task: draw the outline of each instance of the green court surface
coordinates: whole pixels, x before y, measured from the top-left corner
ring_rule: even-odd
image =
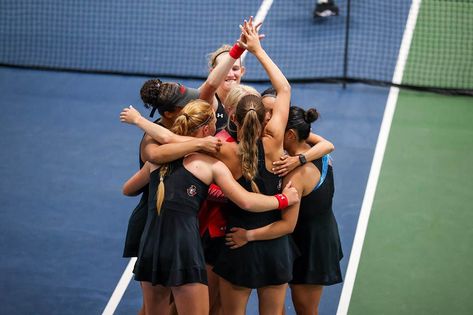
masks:
[[[377,314],[473,314],[473,245],[473,123],[473,98],[400,91],[385,153],[349,307],[348,314],[372,315]],[[441,19],[434,20],[431,8],[433,1],[422,1],[415,31],[404,75],[404,82],[420,79],[427,85],[439,84],[447,87],[459,82],[471,86],[473,82],[473,41],[454,48],[449,42],[450,35],[461,27],[471,29],[473,35],[473,21],[462,20],[452,21],[448,16],[464,16],[458,13],[469,8],[464,1],[446,1],[444,14]],[[450,57],[441,59],[427,54],[431,45],[444,48]],[[425,67],[428,78],[418,78],[413,68]],[[444,69],[439,73],[429,73],[429,65],[435,64],[435,69]],[[427,38],[425,33],[429,33],[430,41],[415,41],[419,37]],[[465,12],[465,18],[472,12]]]
[[[348,314],[471,314],[473,303],[471,296],[473,289],[473,270],[471,263],[473,259],[473,208],[472,204],[473,180],[473,99],[466,97],[459,97],[403,92],[399,97],[374,201]]]
[[[409,53],[408,62],[403,77],[403,84],[411,84],[415,83],[426,86],[435,86],[465,88],[470,88],[473,84],[473,35],[473,12],[472,0],[422,0],[421,3],[414,34]],[[470,34],[470,39],[458,43],[458,34]]]

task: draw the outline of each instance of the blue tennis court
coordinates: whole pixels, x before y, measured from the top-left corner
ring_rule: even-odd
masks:
[[[1,214],[2,248],[6,254],[0,263],[3,275],[1,300],[6,312],[12,314],[97,314],[103,310],[128,262],[121,256],[128,217],[138,199],[121,196],[121,185],[138,166],[137,161],[138,143],[142,134],[135,128],[119,123],[118,114],[123,107],[133,103],[143,114],[147,111],[140,105],[138,91],[144,79],[116,76],[62,73],[1,68],[2,104],[1,131],[4,136],[2,141],[1,194],[2,210]],[[347,258],[354,231],[387,94],[385,89],[362,86],[352,86],[343,91],[339,86],[325,85],[293,87],[294,103],[305,107],[316,105],[322,116],[315,131],[328,137],[337,145],[334,153],[336,184],[335,212],[340,227],[343,246]],[[133,280],[117,310],[117,315],[134,313],[141,302],[139,287]],[[325,292],[322,308],[331,314],[335,311],[342,286],[336,285]],[[249,315],[255,313],[257,304],[251,303],[249,307]],[[198,86],[199,82],[185,82],[192,86]],[[341,263],[346,268],[346,257]]]
[[[176,80],[191,87],[200,87],[201,79],[177,79],[171,75],[182,75],[193,78],[206,72],[205,54],[238,35],[238,30],[228,30],[228,20],[236,21],[258,11],[259,5],[252,1],[242,1],[247,7],[205,1],[212,12],[184,12],[179,18],[192,22],[181,24],[180,43],[194,42],[192,17],[228,12],[211,21],[215,23],[192,50],[182,44],[160,46],[146,39],[157,33],[157,42],[166,41],[162,34],[169,26],[170,17],[164,14],[152,24],[153,14],[139,16],[147,8],[143,3],[130,12],[131,20],[115,29],[101,29],[98,40],[129,43],[119,35],[135,26],[137,32],[144,30],[135,25],[151,25],[142,38],[133,38],[134,46],[128,51],[120,52],[120,44],[101,52],[100,48],[82,47],[86,52],[103,56],[104,60],[81,60],[82,65],[66,56],[82,54],[67,48],[80,46],[80,42],[71,43],[68,34],[81,37],[86,44],[99,25],[94,15],[107,10],[108,3],[88,3],[95,10],[75,14],[70,8],[57,11],[54,15],[70,14],[69,19],[60,19],[64,23],[63,32],[51,42],[41,36],[58,26],[52,20],[48,24],[48,8],[56,5],[55,1],[46,1],[39,11],[38,3],[5,1],[2,16],[12,27],[0,33],[3,46],[0,71],[0,131],[2,135],[0,159],[0,248],[3,253],[0,263],[0,298],[0,314],[102,314],[129,261],[121,257],[128,219],[138,199],[122,196],[121,187],[125,180],[138,169],[138,144],[142,135],[139,129],[119,123],[118,115],[122,108],[132,104],[144,115],[149,111],[142,106],[139,94],[140,85],[149,78],[143,75],[159,68],[171,77],[161,79]],[[344,88],[341,84],[295,83],[292,87],[292,103],[305,108],[315,106],[322,115],[312,129],[334,143],[336,148],[333,154],[336,191],[333,211],[338,221],[344,256],[341,269],[346,273],[390,88],[351,83]],[[265,19],[263,46],[288,76],[303,79],[318,71],[317,75],[337,76],[343,71],[341,45],[331,41],[345,28],[344,12],[328,20],[315,23],[312,18],[313,1],[290,1],[292,10],[275,0]],[[371,1],[361,4],[352,1],[352,37],[359,40],[352,43],[349,58],[354,65],[347,70],[354,77],[371,76],[379,81],[394,74],[412,1]],[[131,280],[118,304],[114,314],[136,314],[141,306],[140,284]],[[337,314],[343,283],[325,288],[319,310],[321,314]],[[372,32],[377,18],[367,19],[362,10],[371,5],[385,12],[395,9],[400,18],[390,21],[391,27]],[[24,6],[40,13],[31,15],[45,23],[40,31],[30,18],[25,20],[23,29],[16,29],[14,18],[20,16]],[[247,58],[248,80],[260,80],[264,74],[252,56]],[[246,314],[258,314],[256,296],[252,295]],[[127,14],[125,2],[119,0],[114,7],[123,19]],[[166,10],[178,11],[191,2],[167,4]],[[45,68],[65,67],[76,71],[37,70],[41,63]],[[50,56],[45,52],[58,42],[65,45]],[[183,68],[174,69],[166,58],[181,60]],[[11,43],[16,38],[26,38],[32,47]],[[286,300],[286,314],[295,314],[289,295]],[[80,68],[95,68],[105,73],[81,73]],[[135,71],[137,75],[109,74],[111,67],[117,72]],[[266,83],[248,83],[260,91],[268,87]],[[305,53],[317,49],[321,52],[311,59]],[[70,25],[82,25],[83,31],[69,30]],[[301,61],[301,68],[291,67],[291,60]],[[357,304],[356,313],[363,314],[363,305]],[[369,66],[383,63],[382,71]],[[40,64],[31,63],[36,52]],[[346,7],[347,1],[338,1],[341,8]],[[381,41],[386,49],[378,50]],[[463,186],[471,187],[470,181]]]

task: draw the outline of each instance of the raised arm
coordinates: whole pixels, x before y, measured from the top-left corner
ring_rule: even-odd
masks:
[[[192,152],[201,151],[212,153],[218,152],[222,141],[214,137],[196,138],[177,135],[167,129],[144,118],[137,110],[131,106],[122,110],[120,114],[120,120],[123,122],[136,125],[143,130],[146,134],[142,142],[141,150],[143,159],[158,164],[163,164],[180,158]],[[168,144],[174,143],[179,144],[168,147],[164,150],[159,143]]]
[[[291,88],[289,83],[283,73],[267,54],[262,47],[259,40],[257,26],[253,25],[252,16],[250,20],[245,22],[241,28],[242,32],[246,39],[246,44],[243,46],[256,57],[265,70],[277,94],[272,116],[265,128],[265,135],[269,135],[275,138],[278,142],[282,142],[284,134],[284,126],[286,126],[288,117],[290,102]]]
[[[306,141],[312,147],[303,154],[307,162],[308,161],[313,161],[322,157],[327,154],[333,152],[335,148],[331,142],[316,134],[310,133]],[[280,176],[286,176],[290,172],[297,167],[301,165],[299,156],[293,156],[285,155],[278,161],[273,162],[273,172]]]
[[[286,200],[280,200],[281,196],[268,196],[247,191],[234,179],[231,173],[222,161],[215,160],[212,165],[213,178],[215,182],[221,189],[225,196],[231,200],[241,208],[248,211],[255,212],[263,212],[280,208],[280,202],[284,203]],[[299,202],[299,197],[296,189],[292,187],[290,181],[285,187],[282,193],[287,199],[288,205],[292,205]]]
[[[247,230],[237,227],[233,227],[230,233],[227,233],[226,238],[226,245],[230,246],[233,249],[241,247],[250,241],[274,239],[293,232],[297,222],[299,212],[300,202],[298,202],[281,211],[282,219],[268,225],[255,229]],[[293,187],[297,190],[299,195],[303,195],[303,185],[301,176],[293,173],[284,180],[285,184],[291,180]]]
[[[206,81],[202,85],[199,89],[200,93],[200,97],[199,98],[206,101],[213,106],[214,110],[217,110],[218,104],[217,100],[215,96],[217,90],[220,85],[224,82],[227,75],[234,65],[236,60],[239,58],[245,49],[241,45],[237,43],[232,49],[229,53],[224,53],[215,67],[210,71]]]
[[[129,107],[123,109],[120,115],[120,121],[125,123],[132,124],[142,129],[145,133],[149,135],[159,143],[164,144],[176,142],[183,142],[188,141],[193,139],[192,137],[180,136],[175,134],[169,130],[160,125],[156,124],[141,116],[141,115],[134,107],[130,105]]]

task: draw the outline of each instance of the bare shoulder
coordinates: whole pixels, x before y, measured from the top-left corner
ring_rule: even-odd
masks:
[[[205,168],[212,170],[226,165],[218,159],[204,153],[191,153],[185,157],[184,162],[187,165],[193,165],[194,167]]]
[[[195,176],[207,184],[210,184],[213,180],[213,169],[212,165],[215,161],[219,161],[214,158],[205,154],[199,153],[193,153],[186,156],[183,163],[185,168]]]
[[[285,184],[290,181],[292,181],[292,185],[305,196],[309,193],[320,179],[320,173],[317,168],[313,163],[307,163],[304,165],[296,168],[286,175],[284,179]]]
[[[284,183],[291,181],[294,183],[302,183],[303,181],[304,176],[305,172],[304,167],[297,167],[290,172],[284,177]]]

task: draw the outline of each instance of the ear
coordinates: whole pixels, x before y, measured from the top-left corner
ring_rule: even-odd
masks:
[[[243,76],[245,74],[246,70],[247,69],[243,66],[241,66],[241,76]]]
[[[201,130],[202,130],[202,134],[204,137],[209,135],[210,129],[209,125],[204,125]]]
[[[295,131],[293,129],[290,129],[287,131],[288,135],[288,139],[293,140],[297,140],[297,136]]]

